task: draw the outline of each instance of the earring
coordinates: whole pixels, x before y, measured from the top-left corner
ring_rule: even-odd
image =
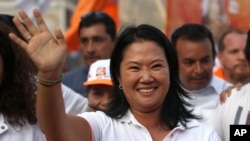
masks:
[[[119,89],[122,89],[122,87],[120,83],[119,85]]]

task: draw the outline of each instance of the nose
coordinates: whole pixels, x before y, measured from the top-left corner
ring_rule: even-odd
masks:
[[[90,53],[96,52],[95,51],[95,47],[93,41],[90,41],[88,44],[87,48],[87,52]]]
[[[148,83],[153,81],[154,79],[151,71],[147,69],[143,70],[142,70],[140,75],[141,77],[140,82],[144,83]]]
[[[106,94],[102,97],[100,107],[101,105],[101,109],[106,109],[107,106],[110,100],[110,99],[109,95],[111,94],[106,93],[108,94]]]
[[[241,60],[245,60],[246,59],[245,52],[244,51],[240,51],[238,55],[239,59]]]
[[[204,70],[203,65],[202,67],[201,62],[200,64],[199,62],[195,64],[195,73],[198,74],[202,74]]]

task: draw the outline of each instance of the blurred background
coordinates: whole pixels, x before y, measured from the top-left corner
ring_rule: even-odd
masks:
[[[69,55],[65,65],[65,71],[73,69],[79,66],[83,63],[80,52],[78,50],[76,30],[76,26],[80,20],[80,16],[89,11],[101,10],[108,13],[112,17],[115,19],[117,26],[117,30],[129,24],[133,24],[137,25],[142,23],[146,23],[157,27],[164,32],[169,38],[172,31],[177,27],[185,23],[198,23],[206,25],[212,32],[216,42],[224,31],[230,28],[238,28],[245,31],[248,31],[250,26],[250,0],[0,0],[0,13],[16,15],[19,9],[24,9],[32,18],[32,9],[35,7],[39,9],[43,14],[49,28],[52,32],[57,27],[61,28],[65,34],[65,37],[67,41],[68,53]]]

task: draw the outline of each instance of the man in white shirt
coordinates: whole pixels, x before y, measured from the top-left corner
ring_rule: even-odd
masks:
[[[187,99],[188,102],[193,105],[193,112],[197,115],[201,117],[201,122],[206,122],[210,117],[212,112],[216,107],[219,103],[219,96],[222,91],[227,88],[230,84],[221,79],[214,76],[213,73],[213,69],[216,52],[215,51],[215,47],[212,34],[209,29],[202,25],[198,24],[185,24],[174,31],[171,37],[172,44],[176,50],[178,58],[179,68],[179,74],[181,82],[182,87],[187,91],[191,99]]]
[[[250,125],[250,82],[249,82],[244,85],[238,91],[236,88],[231,91],[231,94],[222,105],[219,105],[216,110],[213,114],[216,115],[210,119],[208,123],[215,129],[220,136],[222,140],[229,141],[230,139],[230,125]],[[250,32],[248,32],[248,36],[246,48],[245,53],[249,66],[250,64]]]

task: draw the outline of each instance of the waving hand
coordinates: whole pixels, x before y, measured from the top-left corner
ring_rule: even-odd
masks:
[[[26,40],[23,40],[19,37],[12,33],[9,35],[11,39],[25,50],[31,58],[32,60],[38,68],[40,72],[45,73],[56,72],[60,73],[64,64],[66,56],[66,49],[64,37],[60,29],[56,29],[55,31],[55,35],[54,36],[51,34],[40,13],[37,9],[34,9],[33,11],[37,26],[35,26],[25,12],[22,10],[18,13],[22,21],[22,23],[18,18],[14,18],[13,21],[24,38]]]

